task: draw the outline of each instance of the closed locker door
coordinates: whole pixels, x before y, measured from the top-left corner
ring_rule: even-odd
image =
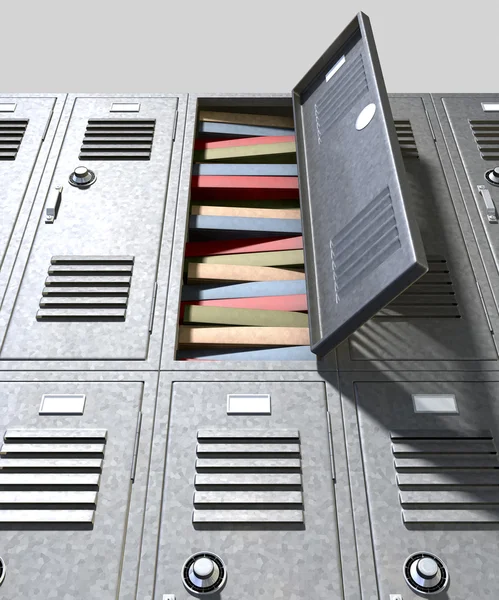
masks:
[[[31,178],[42,144],[56,98],[52,97],[16,97],[0,96],[0,211],[1,215],[0,224],[0,269],[3,263],[7,248]]]
[[[463,162],[471,191],[474,199],[497,266],[499,262],[499,214],[497,210],[499,206],[499,95],[491,98],[483,96],[445,97],[442,102]]]
[[[499,531],[499,464],[497,452],[499,437],[498,383],[425,381],[419,382],[363,382],[355,384],[360,436],[377,577],[381,599],[390,598],[390,594],[399,594],[406,600],[413,600],[432,593],[442,593],[441,597],[450,600],[482,599],[497,598],[499,593],[497,543]],[[421,558],[430,558],[422,565],[430,568],[430,578],[418,573]],[[366,536],[365,527],[359,535]],[[436,563],[439,568],[432,576]]]
[[[122,562],[132,486],[130,477],[138,415],[141,405],[142,383],[128,383],[24,382],[2,384],[2,403],[7,410],[2,411],[1,424],[0,479],[0,554],[5,566],[5,578],[0,588],[3,597],[16,600],[37,596],[56,600],[99,600],[118,597]]]
[[[74,360],[97,359],[127,359],[144,360],[147,356],[149,337],[149,320],[156,278],[166,200],[177,103],[177,98],[139,98],[77,97],[75,101],[45,207],[44,216],[40,221],[2,350],[2,359],[65,359]],[[46,211],[49,206],[56,206],[54,218],[46,223]],[[59,197],[58,186],[63,188]]]
[[[497,353],[480,297],[471,265],[424,106],[422,97],[397,97],[391,99],[391,107],[411,193],[407,202],[419,225],[429,269],[426,273],[351,336],[340,352],[343,368],[361,367],[364,361],[484,361],[497,359]]]
[[[192,598],[192,593],[203,593],[207,585],[226,600],[272,599],[282,597],[294,600],[311,597],[319,599],[342,598],[342,591],[335,504],[329,449],[325,389],[323,383],[196,383],[173,383],[155,594],[158,600],[171,593],[178,600]],[[210,572],[209,582],[199,582],[196,561],[201,556],[212,562],[202,562]]]

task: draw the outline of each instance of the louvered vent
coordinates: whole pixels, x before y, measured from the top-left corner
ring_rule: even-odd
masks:
[[[93,524],[107,435],[106,429],[11,429],[6,431],[0,453],[0,523],[15,525],[65,526],[91,528]]]
[[[37,313],[37,320],[80,321],[96,321],[125,320],[131,282],[134,260],[134,256],[54,256],[51,262],[40,302],[40,309]]]
[[[80,160],[150,160],[155,128],[155,120],[147,120],[143,119],[127,120],[107,119],[109,120],[93,119],[88,122],[79,157]]]
[[[428,272],[401,294],[387,306],[376,314],[375,318],[389,319],[394,318],[461,318],[458,302],[448,264],[444,256],[427,256],[429,268]]]
[[[482,120],[470,120],[470,125],[472,130],[479,150],[482,158],[485,160],[499,160],[499,121],[495,120],[488,121]]]
[[[7,160],[15,160],[27,127],[29,121],[24,119],[3,119],[5,120],[0,119],[0,161]]]
[[[419,155],[413,130],[412,131],[412,126],[409,120],[394,120],[397,135],[403,158],[419,158]]]
[[[499,464],[497,452],[491,431],[475,431],[462,429],[462,431],[438,430],[411,430],[392,432],[391,437],[400,501],[404,523],[499,523]]]
[[[210,430],[198,432],[193,521],[198,526],[208,526],[230,524],[264,524],[278,526],[301,526],[304,522],[301,465],[300,436],[298,431],[280,430]]]
[[[387,188],[369,204],[365,211],[350,221],[330,242],[331,255],[336,295],[336,302],[339,302],[343,294],[353,287],[359,285],[362,280],[379,266],[401,246],[390,194]]]
[[[333,77],[330,84],[325,92],[315,105],[315,111],[318,139],[319,145],[322,139],[338,120],[344,117],[356,102],[368,92],[368,84],[361,53],[352,62],[348,62],[342,67],[337,76]]]

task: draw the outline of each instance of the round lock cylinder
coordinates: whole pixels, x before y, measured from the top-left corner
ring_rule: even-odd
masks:
[[[84,188],[88,187],[93,184],[96,180],[96,176],[94,172],[84,166],[76,167],[69,177],[69,183],[76,187]]]
[[[499,186],[499,167],[495,167],[485,173],[485,179],[490,183],[494,185]]]
[[[206,552],[200,552],[188,558],[183,567],[182,572],[182,577],[184,585],[191,595],[198,597],[206,596],[220,592],[224,587],[226,580],[226,569],[224,564],[220,557],[212,553]]]
[[[0,556],[0,586],[3,582],[5,577],[6,570],[6,566],[4,561]]]
[[[433,554],[426,552],[419,552],[409,556],[404,565],[404,576],[409,587],[420,594],[425,595],[433,595],[441,592],[446,589],[449,581],[448,571],[443,561]]]

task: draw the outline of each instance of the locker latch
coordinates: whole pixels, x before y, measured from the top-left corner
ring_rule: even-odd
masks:
[[[483,185],[478,185],[477,187],[479,192],[482,196],[486,207],[487,218],[490,223],[497,223],[498,221],[497,213],[496,208],[489,190]]]
[[[62,196],[63,186],[56,186],[51,192],[47,200],[45,208],[45,223],[53,223],[57,217],[58,212]]]

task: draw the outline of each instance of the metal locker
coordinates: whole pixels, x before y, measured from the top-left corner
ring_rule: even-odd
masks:
[[[17,219],[26,200],[32,200],[36,193],[36,184],[41,176],[52,136],[46,136],[58,100],[62,105],[62,96],[48,95],[12,95],[0,95],[0,182],[0,212],[2,216],[0,220],[0,271],[4,266],[7,250],[14,251],[14,244],[20,243],[20,237],[14,241],[13,234]],[[0,278],[0,292],[8,276]]]
[[[2,382],[2,399],[0,469],[0,529],[2,529],[0,555],[5,565],[5,578],[2,584],[2,594],[7,598],[17,599],[31,597],[35,591],[42,597],[62,600],[67,598],[87,600],[118,597],[132,489],[130,479],[143,384],[138,382]]]
[[[461,600],[472,597],[495,598],[499,593],[497,546],[499,522],[499,463],[497,451],[499,440],[498,382],[450,381],[446,377],[421,376],[419,381],[395,381],[398,377],[386,378],[378,377],[373,381],[350,381],[343,386],[344,404],[353,403],[357,411],[359,439],[352,428],[349,434],[351,447],[357,446],[349,455],[353,491],[366,487],[367,509],[361,511],[357,505],[359,550],[369,547],[364,572],[375,569],[374,574],[364,577],[363,584],[366,595],[375,594],[375,589],[366,589],[377,581],[380,599],[395,597],[411,600],[435,594],[450,600]],[[370,513],[370,535],[361,517],[366,510]],[[356,464],[361,460],[365,476],[359,476]],[[374,566],[367,566],[368,556],[373,551]]]
[[[478,361],[497,361],[497,352],[488,319],[442,167],[428,115],[422,97],[390,97],[390,104],[401,148],[411,195],[407,203],[418,222],[429,267],[429,271],[353,334],[338,350],[340,366],[345,370],[369,368],[397,368],[397,365],[429,361],[447,363],[458,360],[461,368],[476,368]]]
[[[497,208],[499,200],[499,96],[484,95],[478,96],[450,96],[439,99],[438,106],[442,106],[451,128],[466,174],[480,219],[495,260],[496,269],[499,269],[499,236],[497,231],[499,215]],[[465,192],[465,198],[469,198],[469,193]]]
[[[341,573],[326,405],[325,383],[321,382],[239,382],[174,382],[172,386],[165,478],[154,597],[160,599],[171,594],[178,600],[187,600],[207,586],[196,579],[196,559],[207,558],[212,562],[205,565],[212,573],[208,578],[213,593],[219,592],[225,600],[273,599],[283,594],[293,600],[306,597],[321,599],[342,597]]]
[[[73,104],[62,147],[52,178],[52,187],[48,194],[2,348],[1,358],[35,360],[60,359],[71,360],[122,359],[141,360],[147,358],[151,310],[153,306],[177,109],[177,97],[81,97],[72,98]]]

